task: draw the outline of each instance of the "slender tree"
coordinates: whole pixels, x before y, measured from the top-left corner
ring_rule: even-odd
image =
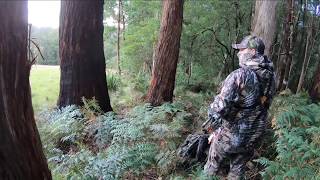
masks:
[[[103,47],[103,0],[92,0],[90,1],[61,1],[60,28],[59,30],[60,36],[59,46],[60,50],[59,54],[61,62],[60,65],[61,70],[60,91],[58,105],[60,107],[73,104],[82,105],[81,97],[90,98],[96,97],[95,98],[103,111],[112,111],[107,87],[105,66],[105,61]]]
[[[120,33],[121,29],[120,27],[121,23],[121,19],[122,5],[122,1],[120,0],[118,0],[118,12],[117,27],[117,60],[118,72],[120,76],[121,74],[120,59],[120,35],[121,31]]]
[[[294,0],[288,0],[287,7],[288,5],[288,13],[287,17],[288,25],[286,26],[290,26],[285,28],[287,28],[286,30],[288,35],[287,40],[286,57],[286,66],[284,74],[284,81],[286,82],[286,86],[281,88],[284,89],[289,87],[289,78],[292,72],[293,65],[292,60],[293,62],[293,46],[294,30],[295,26],[294,28],[295,21],[297,21],[297,18],[294,18]]]
[[[303,61],[305,56],[307,40],[308,38],[307,24],[308,24],[310,19],[309,14],[307,8],[303,8],[307,6],[307,1],[300,1],[298,4],[297,1],[293,1],[295,8],[294,19],[293,39],[292,46],[294,47],[292,55],[293,57],[291,62],[288,77],[287,74],[281,74],[285,77],[281,76],[280,77],[280,73],[277,73],[279,78],[279,79],[283,77],[283,81],[278,81],[283,83],[282,84],[278,83],[278,88],[281,84],[283,90],[284,88],[285,83],[287,83],[287,88],[291,90],[292,92],[296,93],[302,65],[303,65]],[[289,63],[288,63],[284,65],[287,71],[287,69],[289,65]],[[281,57],[284,57],[282,56],[286,53],[282,53]],[[287,51],[283,50],[281,51],[285,52]],[[281,90],[280,88],[277,89]]]
[[[36,180],[51,179],[51,174],[48,168],[35,122],[31,99],[31,93],[29,81],[29,77],[31,64],[27,59],[28,49],[28,18],[27,1],[0,1],[0,90],[0,127],[1,131],[0,136],[0,179],[32,179]]]
[[[299,93],[302,90],[309,65],[311,56],[312,56],[313,51],[315,43],[319,34],[319,31],[314,31],[320,27],[316,27],[315,22],[315,16],[314,18],[312,14],[311,19],[307,28],[307,36],[304,59],[303,62],[300,76],[297,88],[297,92],[295,93]]]
[[[266,55],[270,55],[270,50],[273,40],[275,32],[276,26],[276,9],[277,1],[275,0],[266,0],[262,1],[260,0],[256,0],[254,14],[251,27],[252,33],[252,34],[256,35],[260,37],[264,40],[265,46],[265,53]]]
[[[286,3],[287,7],[286,8],[286,13],[287,17],[285,22],[284,23],[283,44],[284,51],[285,56],[280,56],[279,54],[279,66],[277,70],[278,79],[277,80],[277,90],[280,91],[285,89],[288,85],[289,75],[292,61],[293,45],[293,39],[294,9],[294,1],[292,0],[287,0]],[[281,53],[281,46],[279,49]]]
[[[319,63],[313,79],[313,84],[309,91],[309,94],[311,98],[314,102],[320,101],[320,63]]]
[[[175,80],[177,64],[179,55],[180,42],[180,38],[182,29],[183,9],[183,0],[163,0],[162,18],[160,28],[158,43],[155,55],[155,59],[153,69],[151,82],[148,93],[147,101],[154,105],[159,105],[165,102],[171,102],[173,99],[173,93],[175,84]]]

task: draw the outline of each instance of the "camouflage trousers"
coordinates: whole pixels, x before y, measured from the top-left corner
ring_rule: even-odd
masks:
[[[242,148],[238,146],[234,142],[234,135],[231,134],[228,129],[222,129],[220,133],[215,136],[211,142],[210,148],[209,150],[208,159],[205,165],[204,170],[207,174],[212,175],[216,175],[223,160],[228,159],[230,160],[230,169],[228,175],[228,180],[233,180],[244,179],[245,168],[246,164],[250,159],[253,155],[253,148]]]

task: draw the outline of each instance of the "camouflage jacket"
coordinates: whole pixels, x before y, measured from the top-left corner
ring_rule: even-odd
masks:
[[[210,106],[208,112],[209,119],[213,120],[218,119],[222,120],[221,126],[224,128],[228,128],[233,135],[234,139],[233,140],[236,146],[248,146],[255,142],[261,135],[264,131],[266,125],[267,111],[275,93],[275,77],[272,62],[265,56],[256,55],[252,58],[248,59],[244,63],[240,64],[240,68],[232,72],[225,80],[222,84],[219,93],[215,98],[213,102]]]

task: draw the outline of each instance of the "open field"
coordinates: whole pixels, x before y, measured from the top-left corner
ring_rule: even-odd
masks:
[[[55,106],[58,98],[59,93],[60,71],[59,66],[34,65],[31,70],[30,79],[32,98],[33,107],[36,114],[42,111]],[[109,93],[111,101],[111,103],[116,111],[118,106],[128,106],[130,103],[132,106],[132,102],[135,101],[135,97],[143,96],[138,92],[132,89],[133,85],[126,81],[122,81],[121,88],[116,90],[109,89]],[[115,70],[111,69],[107,69],[107,77],[112,77],[113,74],[116,74]],[[116,79],[117,86],[120,86],[120,79]]]
[[[38,112],[45,108],[52,107],[55,105],[58,97],[59,91],[59,87],[60,73],[59,66],[50,66],[38,65],[34,65],[31,70],[30,79],[32,98],[33,107],[35,112]]]

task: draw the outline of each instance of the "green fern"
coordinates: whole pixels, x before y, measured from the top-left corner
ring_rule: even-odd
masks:
[[[103,113],[103,112],[98,104],[98,102],[95,98],[94,96],[92,99],[87,99],[84,97],[82,97],[83,107],[82,106],[82,111],[86,117],[91,118],[91,117],[99,115]]]
[[[158,174],[165,175],[175,170],[178,159],[176,156],[176,149],[183,140],[181,131],[191,124],[191,116],[178,106],[167,103],[158,107],[153,107],[149,104],[135,107],[129,112],[127,116],[121,119],[113,113],[101,114],[95,100],[84,100],[84,106],[80,108],[73,106],[68,107],[64,109],[51,111],[44,116],[40,129],[45,147],[50,153],[47,153],[50,166],[53,171],[54,176],[61,176],[67,179],[121,179],[124,175],[128,173],[137,177],[147,169],[155,169]],[[68,152],[62,151],[55,141],[68,142],[75,142],[75,147]]]
[[[308,104],[294,104],[283,107],[283,112],[279,113],[276,119],[275,129],[275,133],[277,137],[276,148],[278,154],[275,160],[269,160],[265,158],[261,158],[256,162],[258,162],[267,168],[261,173],[265,179],[315,179],[319,176],[320,158],[320,145],[319,141],[320,129],[320,106],[315,104],[306,105]]]

